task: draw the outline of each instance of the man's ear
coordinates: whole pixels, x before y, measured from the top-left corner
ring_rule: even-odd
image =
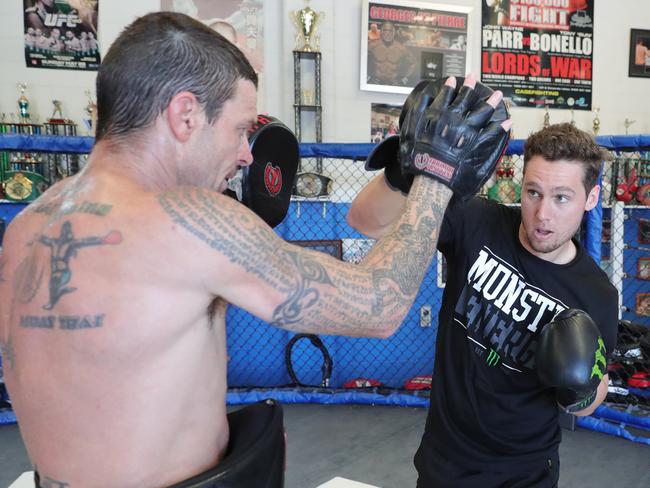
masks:
[[[186,91],[182,91],[173,96],[165,112],[165,116],[171,130],[174,135],[179,142],[186,142],[196,129],[202,116],[202,109],[195,95]]]
[[[598,199],[600,191],[600,185],[595,185],[588,194],[587,199],[585,206],[585,211],[589,211],[593,209],[596,205],[598,203]]]

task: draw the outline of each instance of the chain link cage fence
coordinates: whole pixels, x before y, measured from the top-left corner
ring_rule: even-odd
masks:
[[[271,396],[283,402],[361,403],[426,406],[434,359],[438,312],[446,279],[446,265],[441,254],[437,253],[424,279],[412,308],[395,334],[387,340],[296,334],[273,327],[237,307],[229,307],[227,314],[229,404],[247,403]],[[650,427],[650,152],[637,149],[650,147],[650,140],[640,143],[621,137],[625,141],[597,138],[610,151],[613,159],[605,164],[602,181],[602,208],[585,221],[579,237],[590,245],[586,246],[619,291],[620,318],[617,348],[609,353],[610,388],[606,402],[593,416],[579,420],[579,425],[650,444]],[[274,230],[286,240],[354,264],[362,259],[374,243],[347,225],[346,216],[352,201],[358,193],[377,173],[364,171],[363,162],[373,144],[302,144],[302,158],[294,195],[286,219]],[[10,140],[0,134],[0,164],[6,200],[6,181],[18,172],[29,171],[41,177],[28,176],[35,184],[41,182],[42,189],[83,167],[91,142],[79,143],[78,138],[61,138],[58,142],[47,141],[48,150],[31,140]],[[506,155],[482,191],[482,196],[510,205],[519,205],[523,164],[523,141],[511,141]],[[0,419],[10,411],[10,400],[3,387],[0,371]],[[0,217],[7,222],[13,215],[0,204]]]

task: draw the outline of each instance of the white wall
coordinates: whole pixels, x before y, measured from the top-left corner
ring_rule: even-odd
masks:
[[[318,12],[326,12],[320,29],[322,62],[323,139],[327,142],[366,142],[369,138],[370,106],[371,102],[401,104],[407,95],[360,91],[359,86],[361,0],[312,0],[309,5]],[[595,5],[593,106],[600,107],[601,134],[624,134],[624,118],[636,120],[629,133],[650,133],[650,79],[627,77],[630,28],[648,28],[647,21],[650,17],[650,2],[646,0],[627,0],[623,3],[610,0],[597,0]],[[39,114],[41,122],[52,114],[52,99],[62,100],[65,115],[80,123],[87,100],[84,91],[94,88],[95,72],[88,72],[26,68],[23,55],[23,38],[22,1],[1,0],[0,8],[0,113],[17,112],[18,82],[27,82],[32,114]],[[304,0],[264,0],[265,72],[258,107],[260,111],[278,116],[293,128],[293,56],[295,29],[289,17],[290,12],[304,7]],[[99,35],[101,52],[104,53],[123,27],[139,15],[159,9],[160,0],[100,0]],[[443,0],[439,2],[474,7],[470,26],[473,30],[473,41],[470,50],[472,71],[480,71],[480,16],[481,0]],[[513,108],[515,138],[522,138],[542,126],[543,110],[531,108]],[[575,110],[575,119],[580,128],[590,131],[593,113]],[[570,112],[562,110],[551,110],[551,122],[570,121]]]

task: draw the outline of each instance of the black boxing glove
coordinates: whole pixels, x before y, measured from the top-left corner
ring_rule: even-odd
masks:
[[[241,169],[241,174],[229,181],[229,188],[225,193],[241,202],[263,219],[271,227],[277,226],[285,217],[290,204],[291,195],[299,162],[299,146],[296,135],[278,119],[268,115],[258,115],[256,124],[249,130],[248,139],[253,157],[253,163]]]
[[[443,85],[437,93],[428,86],[420,90],[414,98],[412,107],[405,116],[400,132],[400,148],[399,152],[402,171],[405,175],[424,175],[438,180],[450,188],[457,195],[462,198],[470,197],[477,193],[493,172],[507,145],[509,134],[500,124],[510,116],[502,99],[495,109],[485,101],[493,92],[490,88],[477,82],[474,89],[461,85],[463,79],[457,78],[457,88]]]
[[[605,347],[598,328],[589,315],[582,310],[568,309],[561,312],[541,330],[536,355],[536,365],[538,377],[543,385],[555,388],[557,401],[566,412],[572,413],[585,409],[594,402],[599,384],[607,370]]]

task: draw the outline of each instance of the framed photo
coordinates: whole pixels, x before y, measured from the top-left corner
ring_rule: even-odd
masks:
[[[603,219],[602,222],[602,242],[605,243],[609,243],[611,238],[611,220],[607,219]]]
[[[637,267],[637,279],[650,280],[650,258],[640,257],[642,258],[638,258]]]
[[[342,259],[342,240],[295,240],[293,241],[287,241],[292,244],[326,253],[340,260]]]
[[[402,107],[398,105],[379,103],[371,103],[371,127],[370,142],[375,143],[380,142],[386,138],[397,134],[399,129],[399,119]]]
[[[645,77],[650,78],[650,30],[635,29],[631,29],[630,41],[629,64],[628,77]]]
[[[469,29],[471,7],[404,0],[364,0],[362,7],[360,89],[365,90],[408,94],[421,79],[436,80],[450,76],[465,76],[471,66],[468,47],[472,45],[471,32],[476,29]]]
[[[638,240],[639,244],[650,244],[650,220],[640,218],[638,221]]]
[[[636,293],[636,309],[635,311],[638,316],[650,316],[650,293]]]

